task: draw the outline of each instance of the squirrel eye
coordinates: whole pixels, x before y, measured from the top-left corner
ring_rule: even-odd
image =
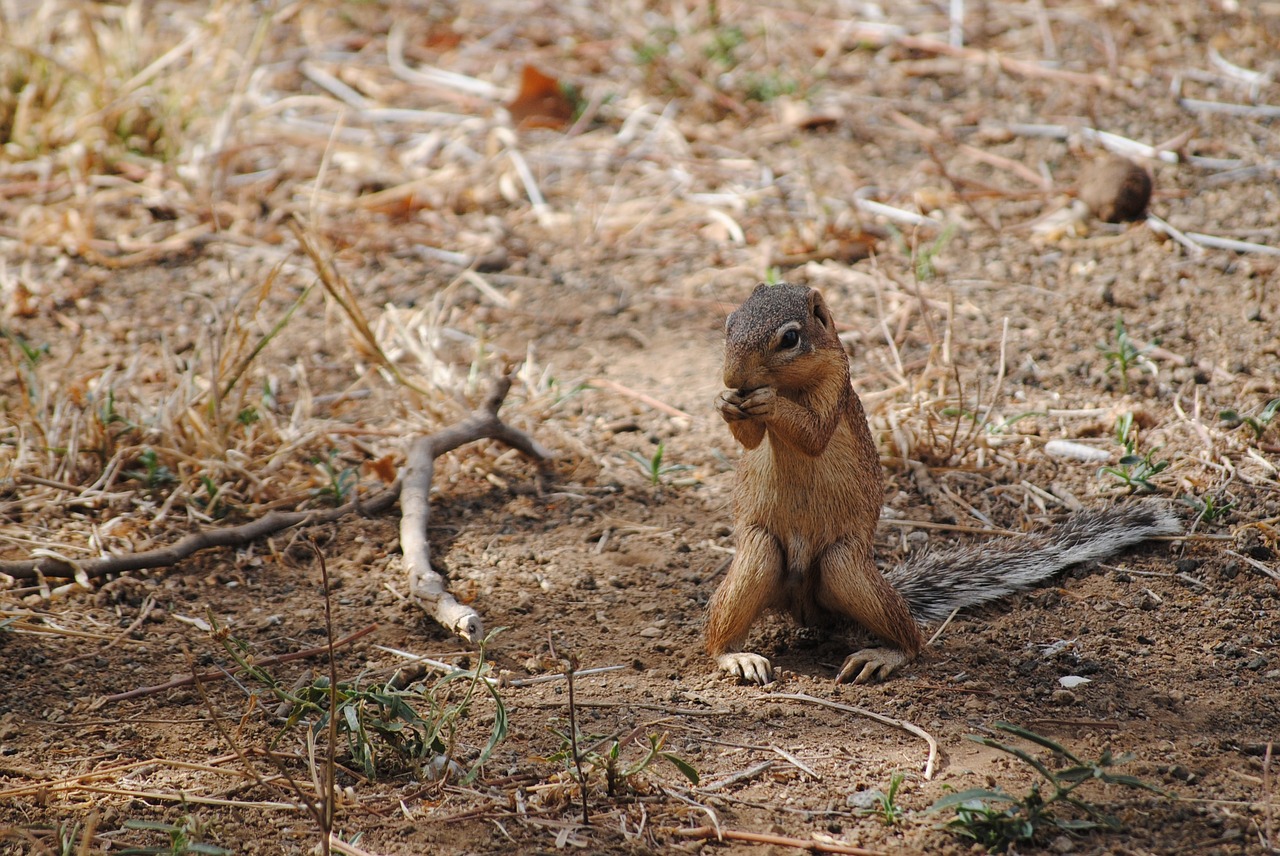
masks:
[[[799,341],[799,333],[796,329],[791,329],[782,334],[780,341],[780,347],[783,349],[789,349],[795,347]]]

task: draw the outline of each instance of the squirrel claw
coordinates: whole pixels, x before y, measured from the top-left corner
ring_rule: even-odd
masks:
[[[773,673],[771,665],[768,659],[760,655],[752,653],[727,653],[717,657],[717,663],[722,670],[747,682],[761,685],[765,685],[773,681]]]
[[[763,418],[772,414],[776,397],[774,389],[766,386],[750,390],[724,389],[717,398],[717,405],[725,420],[734,421]]]
[[[899,650],[888,648],[871,648],[859,651],[849,655],[844,662],[836,678],[837,683],[847,682],[857,671],[856,677],[852,678],[853,684],[865,684],[885,679],[911,659]]]

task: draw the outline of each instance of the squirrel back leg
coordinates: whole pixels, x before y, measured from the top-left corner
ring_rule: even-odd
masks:
[[[724,579],[712,597],[705,632],[707,650],[723,670],[751,682],[765,684],[772,680],[772,668],[768,659],[758,654],[738,651],[746,638],[751,626],[765,609],[776,603],[783,580],[785,561],[780,545],[770,534],[760,527],[752,525],[740,528],[737,534],[737,551]]]
[[[924,640],[905,600],[888,582],[874,564],[870,547],[847,535],[827,549],[819,559],[820,580],[817,594],[819,603],[829,610],[850,618],[893,647],[866,649],[852,654],[846,659],[837,676],[837,683],[852,679],[859,684],[883,678],[914,658],[924,646]]]

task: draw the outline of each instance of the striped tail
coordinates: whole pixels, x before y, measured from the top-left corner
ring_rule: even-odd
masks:
[[[1183,527],[1173,510],[1152,500],[1079,513],[1063,524],[1046,532],[995,539],[973,546],[923,552],[885,574],[888,581],[904,596],[915,619],[924,622],[943,620],[956,609],[980,604],[1032,587],[1074,564],[1103,559],[1153,536],[1181,534]]]

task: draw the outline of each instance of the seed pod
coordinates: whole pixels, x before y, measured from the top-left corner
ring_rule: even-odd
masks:
[[[1140,219],[1144,217],[1152,192],[1153,185],[1151,176],[1145,168],[1122,156],[1111,155],[1091,163],[1081,174],[1079,197],[1097,217],[1104,222],[1115,223]]]

